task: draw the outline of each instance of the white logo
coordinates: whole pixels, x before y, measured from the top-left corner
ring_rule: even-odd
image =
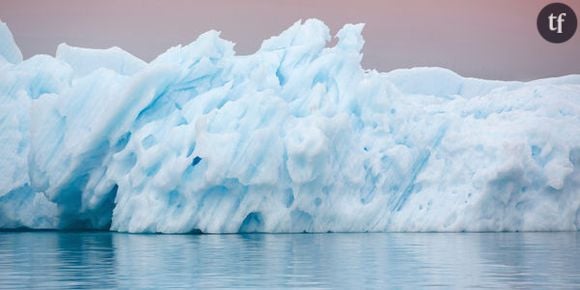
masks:
[[[566,16],[566,13],[561,13],[556,17],[553,13],[551,14],[550,14],[548,18],[549,20],[549,29],[552,31],[556,31],[557,29],[557,33],[560,34],[562,33],[562,22],[564,22],[564,18],[562,18]],[[557,27],[554,26],[554,21],[555,19],[557,23]]]

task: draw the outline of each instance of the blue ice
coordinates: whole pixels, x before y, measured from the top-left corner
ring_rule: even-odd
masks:
[[[299,21],[280,34],[264,41],[258,51],[249,55],[236,55],[233,43],[221,38],[219,32],[209,31],[188,45],[174,47],[147,63],[117,47],[100,50],[59,45],[55,56],[37,55],[24,60],[6,24],[0,24],[0,228],[101,229],[138,233],[151,232],[170,233],[432,231],[551,231],[580,229],[580,74],[526,82],[491,81],[464,77],[443,68],[409,68],[384,73],[362,68],[363,24],[345,25],[336,35],[338,42],[332,47],[329,29],[321,20]]]

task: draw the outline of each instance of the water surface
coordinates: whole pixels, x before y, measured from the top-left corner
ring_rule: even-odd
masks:
[[[378,288],[413,288],[429,286],[463,288],[471,287],[496,288],[580,288],[580,233],[439,233],[313,234],[185,235],[141,235],[99,232],[0,232],[0,288],[160,288],[175,287],[198,288],[342,288],[355,289]]]

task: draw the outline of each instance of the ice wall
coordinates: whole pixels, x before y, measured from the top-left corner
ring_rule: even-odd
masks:
[[[419,68],[396,70],[386,74],[361,68],[362,25],[346,25],[337,33],[338,43],[329,48],[329,28],[316,19],[295,24],[281,34],[264,41],[260,49],[252,55],[236,56],[232,43],[220,38],[218,32],[209,31],[187,46],[173,47],[148,64],[118,48],[99,50],[59,46],[55,57],[40,54],[24,61],[6,25],[0,26],[0,228],[83,228],[133,232],[185,233],[375,231],[529,231],[578,230],[580,226],[580,74],[528,82],[505,82],[465,78],[443,68]]]

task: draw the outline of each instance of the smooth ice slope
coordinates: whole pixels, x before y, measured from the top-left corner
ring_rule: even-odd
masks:
[[[0,227],[111,229],[115,231],[180,233],[375,231],[503,231],[578,230],[580,226],[580,75],[526,82],[504,82],[465,78],[443,68],[414,68],[382,73],[361,69],[362,25],[347,25],[337,33],[338,44],[329,48],[330,30],[317,19],[296,23],[280,35],[266,40],[254,55],[236,56],[232,43],[221,39],[218,32],[209,31],[187,46],[172,48],[148,64],[118,48],[99,50],[59,46],[56,57],[38,55],[24,61],[4,23],[0,27]]]

